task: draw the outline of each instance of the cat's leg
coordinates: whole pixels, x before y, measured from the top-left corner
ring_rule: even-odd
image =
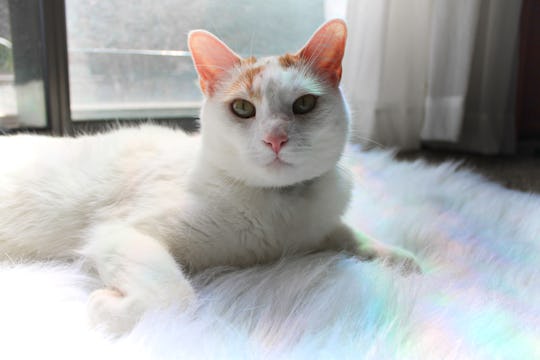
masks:
[[[146,310],[177,306],[181,308],[186,308],[195,301],[195,292],[170,253],[159,241],[128,226],[118,223],[107,223],[94,228],[88,233],[87,245],[82,251],[83,255],[91,261],[104,284],[105,288],[94,291],[90,296],[88,307],[91,324],[97,327],[104,328],[109,332],[119,334],[123,333],[131,329]]]
[[[352,253],[361,260],[367,261],[380,259],[386,265],[398,267],[403,273],[422,272],[420,263],[412,253],[398,247],[385,244],[363,233],[355,231],[345,224],[339,224],[325,239],[323,246],[325,249],[329,249],[341,251],[343,250]]]

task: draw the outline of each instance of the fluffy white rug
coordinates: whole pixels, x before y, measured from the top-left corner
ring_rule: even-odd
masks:
[[[539,268],[540,228],[540,196],[506,190],[468,171],[455,172],[457,165],[449,163],[431,168],[420,162],[402,163],[394,161],[389,153],[371,152],[363,154],[349,154],[357,184],[348,220],[350,224],[387,242],[401,245],[417,254],[426,268],[426,274],[403,277],[377,263],[361,263],[339,254],[320,254],[284,260],[277,264],[242,270],[227,269],[213,270],[200,275],[194,280],[201,295],[199,307],[189,315],[173,309],[147,315],[132,333],[122,339],[110,339],[86,326],[85,303],[89,292],[100,285],[74,265],[51,264],[17,265],[3,263],[0,267],[0,359],[202,359],[267,359],[271,358],[310,359],[405,359],[504,358],[527,359],[540,358],[540,279]]]

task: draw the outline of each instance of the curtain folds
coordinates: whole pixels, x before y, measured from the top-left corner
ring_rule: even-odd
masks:
[[[508,143],[509,131],[513,123],[513,83],[517,58],[517,37],[521,1],[488,0],[349,0],[347,14],[349,29],[348,47],[344,61],[344,76],[342,83],[350,104],[353,121],[353,139],[362,142],[372,141],[388,146],[410,149],[418,148],[422,142],[434,142],[446,144],[450,147],[486,153],[495,153],[509,150],[512,144]]]

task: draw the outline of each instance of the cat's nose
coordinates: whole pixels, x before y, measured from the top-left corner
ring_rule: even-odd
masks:
[[[263,141],[267,146],[271,147],[274,152],[274,153],[278,154],[283,146],[288,142],[288,137],[286,133],[284,132],[280,132],[278,133],[272,133],[266,136],[264,140]]]

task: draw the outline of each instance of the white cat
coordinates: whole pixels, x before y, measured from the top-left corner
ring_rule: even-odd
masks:
[[[323,25],[299,52],[278,57],[241,59],[217,38],[204,30],[189,33],[189,44],[205,98],[201,113],[201,136],[189,136],[177,130],[154,126],[122,129],[99,135],[65,138],[22,135],[0,138],[0,254],[9,259],[40,259],[85,257],[98,273],[105,287],[93,292],[89,301],[89,314],[93,323],[118,334],[129,330],[145,310],[174,305],[188,308],[197,296],[185,275],[216,265],[246,266],[270,261],[287,254],[329,249],[349,251],[362,258],[381,257],[394,263],[403,261],[408,268],[417,268],[414,257],[405,251],[383,245],[367,238],[357,239],[341,220],[351,195],[351,179],[338,163],[347,139],[348,117],[345,101],[338,87],[341,76],[341,64],[346,38],[346,26],[342,20],[333,20]]]

